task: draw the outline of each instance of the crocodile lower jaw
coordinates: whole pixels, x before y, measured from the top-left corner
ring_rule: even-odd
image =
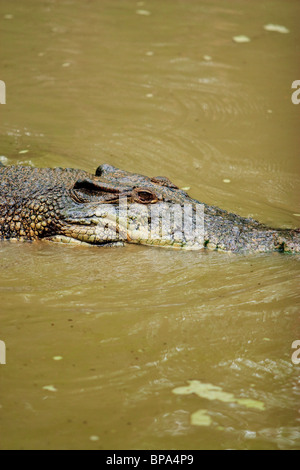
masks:
[[[94,243],[90,243],[83,241],[70,237],[62,235],[54,235],[56,236],[44,238],[43,240],[51,242],[61,243],[70,245],[75,246],[81,245],[86,246],[99,246],[103,247],[106,246],[110,247],[115,246],[124,246],[124,243],[119,241],[113,242],[108,242]]]

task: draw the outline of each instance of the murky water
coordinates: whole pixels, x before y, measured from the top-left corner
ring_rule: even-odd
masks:
[[[132,246],[109,249],[70,247],[42,243],[30,244],[0,244],[1,338],[7,345],[7,365],[0,367],[0,448],[200,449],[205,448],[228,449],[300,449],[299,366],[292,364],[292,341],[300,339],[299,316],[299,257],[278,254],[247,256],[213,253],[180,252]],[[7,104],[1,107],[1,153],[12,163],[26,161],[38,166],[70,166],[91,170],[104,162],[148,175],[164,174],[180,186],[189,187],[191,196],[245,216],[250,215],[269,224],[287,227],[299,227],[299,108],[291,102],[291,83],[299,78],[298,64],[300,36],[298,21],[300,10],[299,1],[193,0],[185,1],[53,0],[0,1],[1,40],[1,77],[7,85]],[[173,393],[175,388],[187,386],[189,380],[210,384],[248,404]],[[264,30],[268,23],[283,25],[291,31],[286,34]],[[192,416],[203,409],[208,426],[194,424]],[[252,41],[238,44],[231,38],[246,34]]]

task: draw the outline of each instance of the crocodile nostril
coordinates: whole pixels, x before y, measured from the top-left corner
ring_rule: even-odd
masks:
[[[101,164],[96,170],[95,176],[99,176],[98,177],[102,176],[103,172],[103,169]]]

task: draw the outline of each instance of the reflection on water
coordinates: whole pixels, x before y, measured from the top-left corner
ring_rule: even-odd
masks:
[[[1,366],[0,419],[2,448],[69,448],[142,449],[243,448],[295,449],[300,447],[299,410],[299,367],[292,364],[292,342],[299,338],[299,257],[275,254],[247,256],[213,253],[189,253],[130,246],[123,248],[68,247],[43,243],[30,244],[2,243],[0,247],[0,276],[1,310],[0,340],[7,342],[7,366]],[[38,166],[71,166],[92,170],[104,162],[149,175],[164,174],[180,186],[189,186],[192,197],[274,225],[299,227],[298,168],[298,108],[291,103],[291,84],[297,77],[299,30],[296,20],[299,2],[263,1],[241,2],[199,1],[179,2],[147,0],[142,7],[132,0],[94,2],[34,0],[9,2],[2,0],[0,10],[5,50],[1,50],[1,78],[7,84],[7,104],[1,108],[1,154],[11,162],[26,161]],[[237,399],[264,403],[264,410],[195,395],[174,395],[173,390],[187,385],[190,379],[219,388]],[[210,425],[193,425],[190,416],[203,409]],[[263,30],[266,23],[280,24],[290,29],[289,35]],[[234,43],[231,37],[244,34],[252,39],[249,43]],[[135,13],[140,9],[148,11],[149,15]]]

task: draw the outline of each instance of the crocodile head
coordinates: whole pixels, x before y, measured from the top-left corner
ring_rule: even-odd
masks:
[[[95,176],[87,174],[77,180],[64,196],[64,202],[60,211],[59,234],[52,235],[50,240],[57,241],[70,242],[76,240],[80,242],[98,245],[133,243],[137,244],[189,249],[203,249],[203,205],[191,199],[185,191],[181,190],[166,177],[156,177],[152,178],[124,171],[105,164],[97,169]]]
[[[30,240],[45,239],[55,241],[85,243],[96,245],[118,244],[130,243],[187,249],[207,249],[235,252],[263,252],[274,251],[300,253],[300,230],[284,229],[275,229],[264,225],[250,218],[245,218],[191,199],[185,191],[181,190],[168,179],[164,177],[151,178],[121,170],[108,165],[101,165],[94,176],[82,170],[56,168],[0,167],[0,239]]]

